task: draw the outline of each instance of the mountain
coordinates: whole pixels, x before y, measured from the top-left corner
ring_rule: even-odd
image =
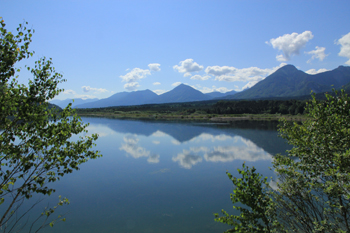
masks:
[[[159,96],[153,92],[149,90],[142,90],[144,91],[124,92],[117,93],[107,98],[99,100],[94,102],[78,105],[75,107],[79,108],[97,108],[114,106],[118,106],[139,105],[146,104],[148,103],[155,98]]]
[[[204,94],[210,97],[213,98],[223,97],[227,95],[225,93],[217,92],[211,92],[210,93],[206,93]]]
[[[158,96],[150,102],[153,103],[166,103],[185,102],[200,101],[209,100],[213,98],[209,96],[208,96],[197,90],[191,87],[184,84],[180,84],[172,90]]]
[[[128,106],[133,105],[154,104],[169,103],[184,102],[201,101],[214,99],[212,97],[208,96],[197,90],[187,85],[181,84],[170,91],[160,95],[158,95],[153,92],[149,90],[129,92],[123,92],[117,93],[105,99],[103,99],[93,102],[82,104],[75,106],[78,108],[98,108],[114,106]]]
[[[215,92],[207,93],[204,95],[206,95],[212,98],[219,98],[224,97],[229,95],[233,95],[237,93],[239,93],[233,90],[225,93],[218,92],[217,91]]]
[[[73,103],[73,99],[57,100],[53,100],[49,102],[52,104],[54,104],[60,107],[60,108],[64,108],[70,103],[72,103],[72,108],[73,108],[78,105],[86,103],[93,102],[98,100],[97,98],[91,99],[85,99],[85,100],[80,98],[75,98]]]
[[[226,99],[253,99],[260,98],[283,97],[294,97],[298,96],[309,95],[312,90],[315,93],[331,91],[332,88],[339,89],[350,82],[350,67],[339,66],[339,67],[333,70],[313,75],[311,75],[299,70],[294,65],[287,65],[282,67],[246,91],[238,93],[233,96],[226,97]]]

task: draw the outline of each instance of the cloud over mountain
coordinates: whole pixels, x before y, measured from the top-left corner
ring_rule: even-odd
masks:
[[[124,85],[124,89],[131,91],[135,90],[140,86],[138,82],[132,82],[128,83]]]
[[[323,47],[320,47],[316,46],[315,50],[309,51],[310,52],[306,52],[304,53],[312,55],[311,59],[310,59],[306,62],[309,63],[313,60],[316,59],[320,59],[318,60],[323,61],[326,56],[329,56],[325,54],[325,49],[327,48]]]
[[[286,34],[277,38],[272,38],[269,43],[273,46],[273,48],[277,49],[283,52],[283,55],[278,55],[277,54],[276,59],[281,62],[290,60],[291,56],[294,55],[298,55],[301,48],[304,47],[307,42],[313,38],[313,35],[311,31],[305,31],[304,33],[298,34],[299,33]]]
[[[120,79],[121,77],[123,82],[127,82],[124,86],[124,88],[130,91],[135,90],[140,86],[138,82],[138,80],[145,78],[147,75],[151,75],[151,74],[150,70],[146,69],[135,68],[133,69],[125,75],[121,75],[120,77]]]
[[[311,75],[316,74],[328,71],[328,70],[323,68],[318,70],[314,69],[311,69],[306,71],[305,73],[309,74],[313,74]]]
[[[93,88],[89,86],[83,86],[81,87],[85,93],[86,92],[92,91],[104,93],[104,92],[108,92],[108,90],[101,88]]]
[[[193,76],[189,79],[196,80],[203,80],[201,81],[206,80],[207,80],[211,77],[207,75],[206,76],[196,75]]]
[[[339,53],[337,54],[340,56],[345,57],[349,59],[345,64],[350,65],[350,31],[349,33],[345,35],[337,41],[337,44],[341,45],[341,49]]]
[[[189,73],[196,72],[203,70],[204,67],[193,61],[193,59],[187,59],[185,60],[180,62],[179,65],[177,65],[173,66],[174,69],[181,73],[185,73],[184,76],[185,77],[192,75]]]
[[[175,86],[175,87],[181,84],[181,82],[176,82],[174,83],[170,86]]]
[[[232,82],[236,81],[249,82],[255,82],[259,81],[263,79],[268,75],[272,73],[278,69],[279,68],[285,65],[285,63],[281,63],[278,67],[275,67],[271,69],[263,69],[256,67],[252,67],[239,69],[234,67],[224,66],[208,66],[205,70],[206,73],[215,76],[215,80],[222,81]]]

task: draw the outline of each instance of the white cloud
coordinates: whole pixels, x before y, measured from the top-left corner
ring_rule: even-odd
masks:
[[[195,80],[203,80],[201,81],[205,80],[208,80],[210,77],[211,79],[211,77],[207,75],[205,76],[197,75],[192,76],[190,79]]]
[[[260,81],[277,70],[278,69],[287,64],[281,63],[280,65],[271,69],[263,69],[256,67],[251,67],[239,69],[234,67],[222,66],[208,66],[205,70],[206,74],[210,74],[215,76],[215,80],[231,82],[238,81],[247,82],[256,82]]]
[[[160,64],[156,63],[152,63],[148,65],[148,66],[151,71],[159,71],[162,69],[159,68]]]
[[[224,93],[231,91],[233,90],[231,89],[229,89],[225,87],[222,87],[216,88],[216,86],[212,86],[212,88],[204,87],[202,89],[198,89],[203,93],[219,92]]]
[[[311,74],[312,75],[324,72],[328,71],[329,70],[323,68],[318,70],[314,69],[311,69],[306,71],[305,73]]]
[[[308,54],[312,55],[311,59],[310,59],[306,62],[309,63],[314,59],[320,59],[318,60],[323,61],[323,59],[327,56],[329,56],[325,54],[325,49],[327,48],[323,47],[319,47],[317,46],[314,48],[316,49],[308,52],[304,52],[307,54]]]
[[[73,94],[73,95],[77,93],[73,90],[69,89],[70,90],[65,90],[61,93],[64,94]]]
[[[96,96],[90,95],[76,95],[73,97],[78,98],[80,98],[84,100],[86,99],[90,99],[97,98]]]
[[[286,34],[277,38],[274,38],[270,39],[270,43],[273,47],[274,48],[279,50],[283,52],[283,55],[277,55],[276,58],[279,61],[286,61],[290,60],[291,56],[294,55],[298,55],[301,48],[304,47],[307,42],[313,38],[312,32],[310,31],[306,31],[300,34],[296,33],[288,34]]]
[[[282,55],[277,55],[276,58],[277,61],[282,62],[283,62],[290,60],[286,58]]]
[[[254,85],[258,83],[258,81],[252,81],[248,82],[244,87],[243,85],[242,90],[246,90],[245,89],[253,87]]]
[[[177,65],[173,66],[174,69],[181,73],[185,73],[184,76],[185,77],[187,77],[191,75],[188,73],[199,71],[201,71],[204,67],[195,62],[193,62],[193,59],[187,59],[185,60],[180,62],[179,65]]]
[[[126,89],[130,91],[134,91],[135,90],[140,86],[138,82],[132,82],[128,83],[124,85],[124,89]]]
[[[176,82],[171,85],[175,87],[181,84],[181,82]]]
[[[205,70],[206,73],[209,74],[216,76],[220,76],[228,74],[233,74],[237,69],[235,67],[223,66],[208,66]]]
[[[345,35],[337,41],[337,44],[340,44],[341,46],[340,52],[337,54],[340,56],[345,57],[349,59],[345,64],[350,65],[350,33],[349,33]]]
[[[162,83],[158,82],[154,82],[153,85],[160,85]]]
[[[123,81],[129,83],[138,81],[138,80],[146,77],[146,76],[151,74],[150,71],[151,70],[144,70],[139,68],[135,68],[129,72],[125,75],[124,76],[120,76],[120,79],[121,77]]]
[[[160,95],[169,91],[166,90],[151,90],[158,95]]]
[[[160,144],[160,141],[152,141],[152,143],[156,145]]]
[[[104,92],[108,92],[108,90],[101,88],[93,88],[89,86],[83,86],[81,87],[85,93],[86,92],[92,91],[104,93]]]
[[[184,77],[188,77],[191,76],[191,73],[187,72],[184,74]]]

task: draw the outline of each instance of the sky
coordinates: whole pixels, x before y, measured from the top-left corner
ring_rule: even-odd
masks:
[[[187,84],[204,93],[215,91],[225,92],[233,90],[240,91],[252,86],[286,64],[292,64],[302,71],[312,74],[334,69],[341,65],[350,66],[350,0],[185,0],[164,0],[158,1],[136,0],[59,0],[0,0],[0,15],[6,24],[6,29],[15,33],[19,24],[25,22],[36,31],[29,49],[36,52],[33,57],[18,64],[18,67],[33,66],[35,61],[43,57],[52,58],[54,67],[67,81],[58,86],[65,90],[54,99],[81,98],[106,98],[118,92],[144,90],[148,89],[158,94],[168,92],[181,83]],[[23,69],[19,74],[19,83],[26,83],[33,77]]]

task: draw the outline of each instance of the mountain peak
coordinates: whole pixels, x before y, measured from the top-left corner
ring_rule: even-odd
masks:
[[[276,71],[281,70],[289,72],[298,70],[295,66],[291,64],[288,64],[278,69],[278,70]]]
[[[182,83],[180,84],[173,89],[178,88],[189,87],[191,87],[185,84]]]

